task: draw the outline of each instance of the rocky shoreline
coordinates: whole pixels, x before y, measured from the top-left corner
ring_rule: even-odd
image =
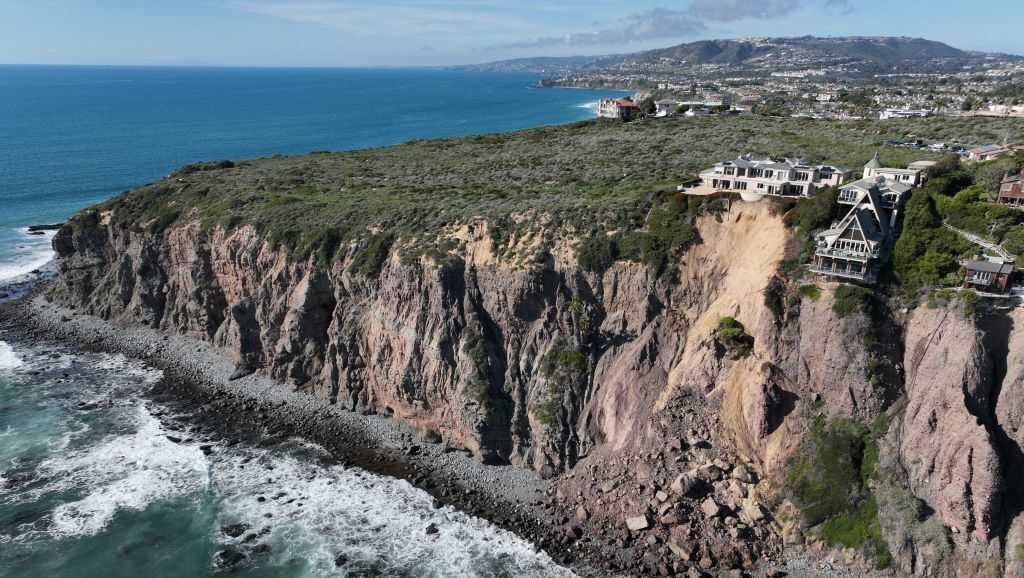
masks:
[[[235,364],[206,342],[135,326],[121,326],[65,308],[46,300],[46,284],[41,284],[18,298],[0,303],[0,335],[18,342],[37,343],[51,341],[74,344],[84,350],[123,354],[161,369],[165,376],[149,394],[154,400],[179,408],[197,430],[208,430],[229,441],[255,436],[265,440],[299,436],[325,447],[338,462],[404,480],[433,496],[438,506],[446,505],[480,517],[535,544],[554,559],[584,577],[637,575],[637,547],[621,529],[581,519],[557,500],[553,487],[536,473],[520,467],[483,465],[468,452],[430,432],[420,433],[392,418],[369,411],[350,411],[274,382],[258,374],[238,377]],[[811,562],[795,552],[790,560],[758,570],[756,576],[807,578],[853,578],[828,562]],[[712,575],[693,568],[678,575],[697,578]]]
[[[480,463],[467,451],[453,445],[431,432],[420,433],[384,415],[369,411],[353,412],[278,384],[257,374],[238,378],[235,365],[208,344],[185,336],[174,336],[141,327],[123,327],[55,305],[46,299],[43,285],[14,300],[0,303],[0,334],[9,340],[33,343],[52,341],[75,344],[84,350],[117,353],[143,361],[162,370],[165,376],[151,393],[155,400],[180,406],[199,428],[211,429],[228,440],[256,434],[273,438],[302,437],[324,447],[340,462],[380,474],[403,479],[432,495],[439,506],[447,505],[482,518],[529,541],[582,576],[606,576],[626,566],[622,551],[591,538],[592,531],[577,523],[570,524],[571,515],[560,511],[546,484],[535,472],[513,466],[488,466]]]

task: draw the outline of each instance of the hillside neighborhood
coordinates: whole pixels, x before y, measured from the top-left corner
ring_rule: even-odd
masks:
[[[813,236],[814,248],[806,265],[807,272],[829,279],[873,285],[883,276],[899,236],[902,212],[913,191],[926,185],[936,170],[946,170],[938,160],[916,160],[905,167],[885,167],[877,152],[858,173],[844,167],[811,164],[798,159],[775,159],[747,154],[735,159],[721,162],[700,174],[699,184],[679,187],[679,194],[700,197],[737,197],[744,202],[758,202],[767,198],[799,203],[820,195],[833,195],[839,218]],[[976,252],[960,262],[962,287],[983,296],[1024,296],[1024,287],[1014,287],[1016,257],[983,237],[946,225],[973,246]],[[1024,171],[1008,174],[1000,181],[998,195],[985,203],[1022,210],[1017,221],[1024,221],[1024,190]],[[973,162],[976,167],[997,159],[987,158]],[[959,157],[946,157],[953,163],[959,166]],[[1016,150],[1004,146],[1004,155]]]

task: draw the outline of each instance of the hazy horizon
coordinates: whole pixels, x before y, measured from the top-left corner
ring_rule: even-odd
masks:
[[[932,0],[688,0],[680,3],[639,0],[627,6],[607,0],[568,0],[555,6],[531,0],[510,6],[496,0],[383,0],[372,5],[345,0],[185,0],[171,4],[110,0],[101,10],[85,0],[42,0],[31,3],[0,0],[6,18],[0,21],[0,60],[7,65],[125,66],[187,66],[257,68],[414,68],[456,66],[519,58],[630,53],[700,40],[753,37],[838,36],[905,36],[940,41],[963,50],[1024,54],[1024,42],[1015,19],[991,16],[1020,9],[1014,0],[994,0],[982,10],[965,4],[936,5]]]

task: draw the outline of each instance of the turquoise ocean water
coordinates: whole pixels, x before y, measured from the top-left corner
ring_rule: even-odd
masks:
[[[144,395],[161,379],[160,372],[121,357],[20,342],[0,334],[0,577],[188,577],[226,574],[249,577],[361,576],[570,576],[528,543],[485,522],[448,509],[434,509],[431,498],[404,482],[329,463],[320,449],[299,440],[229,444],[205,438],[178,422],[167,422],[168,408]],[[27,225],[62,221],[79,209],[166,174],[182,164],[204,159],[241,158],[387,145],[413,139],[501,131],[580,120],[594,115],[594,101],[609,93],[531,88],[536,77],[421,70],[274,70],[75,67],[0,67],[0,289],[50,260],[49,235],[27,235]],[[442,531],[425,536],[423,528],[434,522]],[[202,444],[214,444],[214,452],[202,452]]]
[[[249,158],[279,154],[298,154],[321,150],[344,150],[396,144],[408,140],[505,131],[585,119],[596,115],[596,102],[605,92],[532,88],[538,77],[516,74],[495,74],[431,70],[264,69],[0,66],[0,282],[38,267],[49,259],[47,236],[26,236],[27,225],[63,220],[77,210],[138,185],[158,179],[181,165],[200,160]]]

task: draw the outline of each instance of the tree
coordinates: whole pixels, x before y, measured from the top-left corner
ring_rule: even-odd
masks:
[[[657,107],[653,97],[647,97],[640,101],[638,106],[642,114],[649,116],[652,116],[656,113]]]
[[[975,179],[977,183],[982,184],[989,193],[994,193],[998,192],[1002,181],[1006,174],[1014,174],[1020,171],[1020,165],[1018,159],[1010,157],[1006,157],[981,164],[976,169]]]

